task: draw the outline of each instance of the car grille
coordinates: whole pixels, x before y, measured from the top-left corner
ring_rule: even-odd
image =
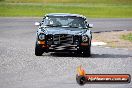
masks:
[[[53,40],[54,44],[72,44],[73,42],[73,35],[67,34],[56,34],[53,36]]]

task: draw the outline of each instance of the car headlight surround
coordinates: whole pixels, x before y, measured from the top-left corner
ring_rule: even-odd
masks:
[[[40,33],[38,37],[40,41],[41,40],[44,40],[45,38],[45,34],[41,33]]]
[[[88,36],[87,35],[83,35],[82,38],[82,42],[87,42],[88,40]]]

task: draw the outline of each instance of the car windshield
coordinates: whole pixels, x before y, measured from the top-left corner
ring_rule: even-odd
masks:
[[[50,27],[69,27],[72,28],[70,27],[75,28],[87,28],[86,24],[86,20],[84,18],[80,17],[65,16],[61,17],[63,16],[61,16],[52,16],[48,17],[44,17],[46,18],[43,20],[43,26]]]

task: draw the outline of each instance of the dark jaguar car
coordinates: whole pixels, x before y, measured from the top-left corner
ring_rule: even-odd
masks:
[[[45,51],[45,53],[50,52],[73,52],[84,55],[85,56],[90,56],[91,54],[91,45],[92,35],[90,30],[88,29],[92,27],[92,24],[88,24],[87,21],[86,17],[85,17],[81,15],[73,14],[55,13],[51,13],[53,14],[49,14],[45,15],[42,21],[43,22],[35,22],[35,26],[36,24],[38,27],[37,34],[36,32],[37,37],[36,37],[35,54],[37,56],[41,56]]]

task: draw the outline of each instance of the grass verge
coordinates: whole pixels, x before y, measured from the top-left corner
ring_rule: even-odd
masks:
[[[35,16],[39,17],[45,15],[43,14],[52,13],[73,13],[80,14],[84,15],[88,17],[99,18],[131,18],[132,16],[132,5],[130,4],[121,5],[119,4],[89,4],[85,3],[87,4],[81,3],[82,4],[74,3],[66,3],[68,4],[60,3],[44,3],[46,4],[38,3],[0,3],[0,16],[3,17],[10,17],[23,16],[30,17],[28,16],[32,17]]]
[[[131,42],[132,42],[132,33],[128,33],[130,34],[123,35],[122,34],[121,39],[127,40]]]
[[[3,1],[13,3],[34,3],[38,2],[36,3],[40,2],[43,3],[41,2],[48,3],[95,3],[95,4],[99,3],[112,4],[116,3],[120,4],[121,3],[125,4],[132,3],[132,0],[0,0]]]
[[[93,33],[93,40],[100,41],[107,43],[107,45],[105,45],[110,47],[117,48],[127,48],[131,50],[132,50],[132,31],[120,31],[118,32],[107,32],[97,33]],[[123,40],[122,38],[123,35]]]

